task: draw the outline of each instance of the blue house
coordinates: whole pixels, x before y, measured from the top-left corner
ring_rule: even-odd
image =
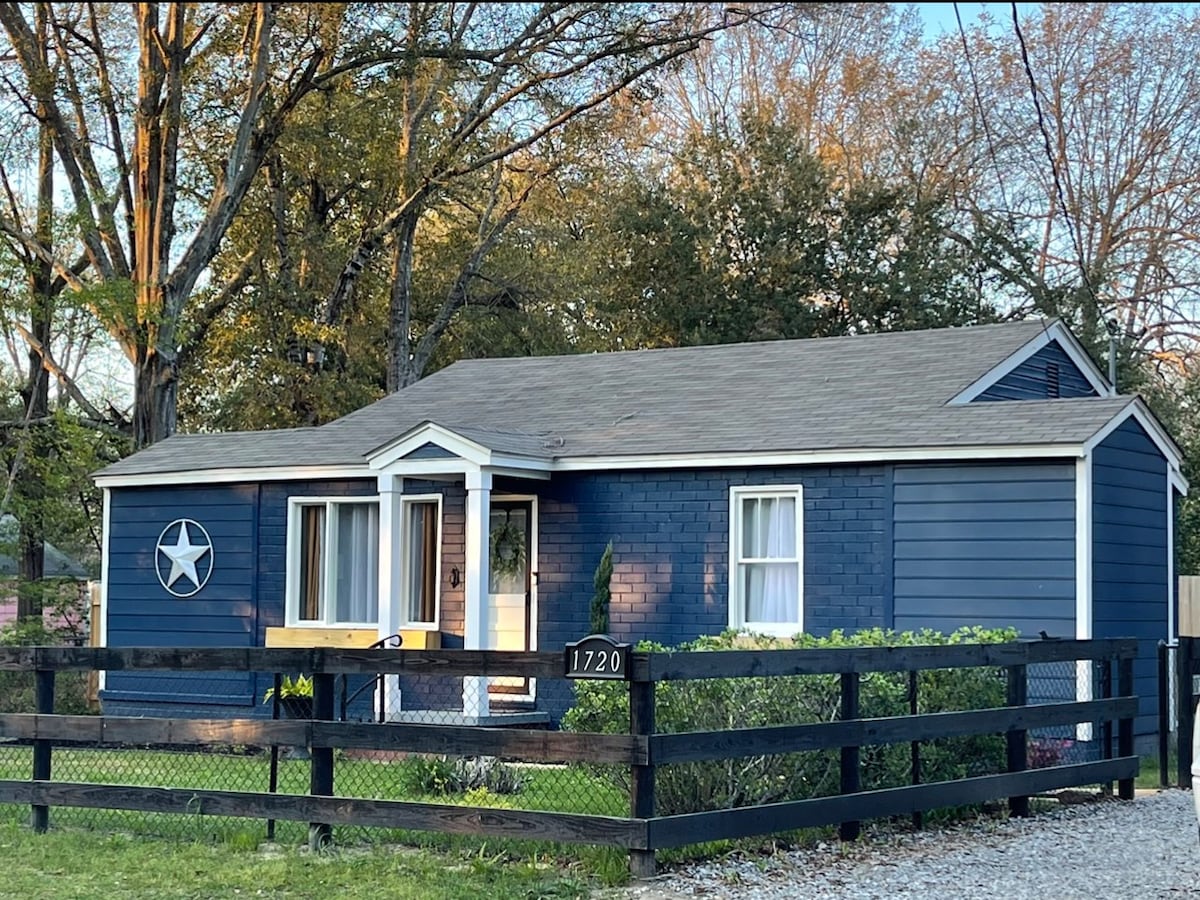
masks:
[[[104,492],[103,629],[107,645],[362,646],[399,631],[406,646],[553,650],[587,633],[593,574],[608,541],[614,544],[610,632],[619,639],[674,643],[730,628],[777,634],[882,627],[900,629],[1014,626],[1027,637],[1139,637],[1146,648],[1136,675],[1147,718],[1154,709],[1153,646],[1175,630],[1173,543],[1175,501],[1186,489],[1178,447],[1138,396],[1117,395],[1071,332],[1059,321],[1028,321],[968,328],[576,356],[462,361],[364,409],[316,429],[174,436],[97,473]],[[251,676],[143,680],[131,673],[110,673],[102,696],[107,710],[144,712],[255,705],[267,685]],[[483,721],[498,710],[536,710],[550,702],[535,684],[513,682],[464,693],[458,720]],[[427,700],[397,684],[388,700],[397,716]],[[1080,671],[1078,693],[1092,691],[1091,676]]]

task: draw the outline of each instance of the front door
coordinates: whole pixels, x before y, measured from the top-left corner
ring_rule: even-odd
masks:
[[[536,501],[531,498],[492,498],[489,528],[489,592],[483,636],[485,649],[525,651],[535,649],[536,636],[533,628],[535,599],[533,570],[536,553]],[[534,687],[530,679],[515,677],[494,677],[489,680],[489,691],[498,700],[532,700]]]

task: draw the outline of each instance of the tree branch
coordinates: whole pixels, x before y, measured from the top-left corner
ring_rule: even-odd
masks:
[[[43,368],[57,379],[60,385],[84,412],[97,421],[103,421],[104,417],[95,406],[90,403],[67,372],[56,363],[49,348],[45,346],[32,335],[21,323],[14,321],[12,325],[20,334],[34,352],[39,355],[42,361]]]

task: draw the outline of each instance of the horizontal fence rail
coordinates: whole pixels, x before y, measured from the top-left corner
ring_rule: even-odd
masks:
[[[1014,815],[1028,814],[1028,796],[1067,787],[1117,782],[1120,797],[1131,798],[1138,765],[1131,728],[1139,706],[1133,688],[1134,639],[831,649],[630,653],[627,683],[605,683],[628,707],[628,727],[615,734],[453,724],[335,722],[335,676],[416,676],[470,681],[490,677],[564,679],[563,653],[319,648],[0,648],[0,671],[33,673],[36,713],[0,713],[0,750],[28,747],[30,779],[0,777],[0,804],[29,804],[34,829],[45,830],[52,807],[267,819],[270,834],[276,821],[308,822],[313,846],[329,841],[331,825],[357,825],[605,845],[627,849],[634,874],[652,874],[657,849],[835,824],[844,838],[853,838],[861,820],[1006,799]],[[446,803],[335,794],[335,775],[355,753],[386,766],[403,758],[495,758],[541,769],[623,772],[627,815],[481,805],[476,802]],[[198,673],[307,673],[314,684],[310,719],[252,717],[233,709],[229,717],[97,715],[55,715],[55,674],[92,671]],[[814,753],[832,754],[837,794],[663,815],[656,797],[667,768]],[[765,679],[768,695],[778,680],[820,676],[833,704],[820,721],[666,733],[658,716],[658,689],[719,679]],[[268,790],[227,790],[225,785],[198,786],[95,783],[55,774],[55,761],[72,752],[122,752],[126,749],[205,752],[215,746],[270,750],[271,772]],[[1002,771],[922,783],[924,749],[939,742],[982,735],[1002,737]],[[988,708],[920,712],[919,674],[952,669],[983,669],[1001,699]],[[1030,760],[1029,736],[1039,729],[1077,730],[1100,758],[1082,762]],[[911,746],[911,784],[864,790],[871,747]],[[888,676],[898,685],[896,673],[907,673],[907,715],[863,716],[866,678]],[[309,755],[306,793],[283,790],[277,780],[279,748],[303,748]],[[1028,702],[1032,671],[1057,663],[1056,685],[1074,697]]]

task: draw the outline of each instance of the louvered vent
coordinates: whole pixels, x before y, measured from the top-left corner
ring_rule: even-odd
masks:
[[[1060,397],[1060,376],[1059,365],[1053,362],[1049,362],[1046,367],[1047,389],[1047,396],[1052,399]]]

